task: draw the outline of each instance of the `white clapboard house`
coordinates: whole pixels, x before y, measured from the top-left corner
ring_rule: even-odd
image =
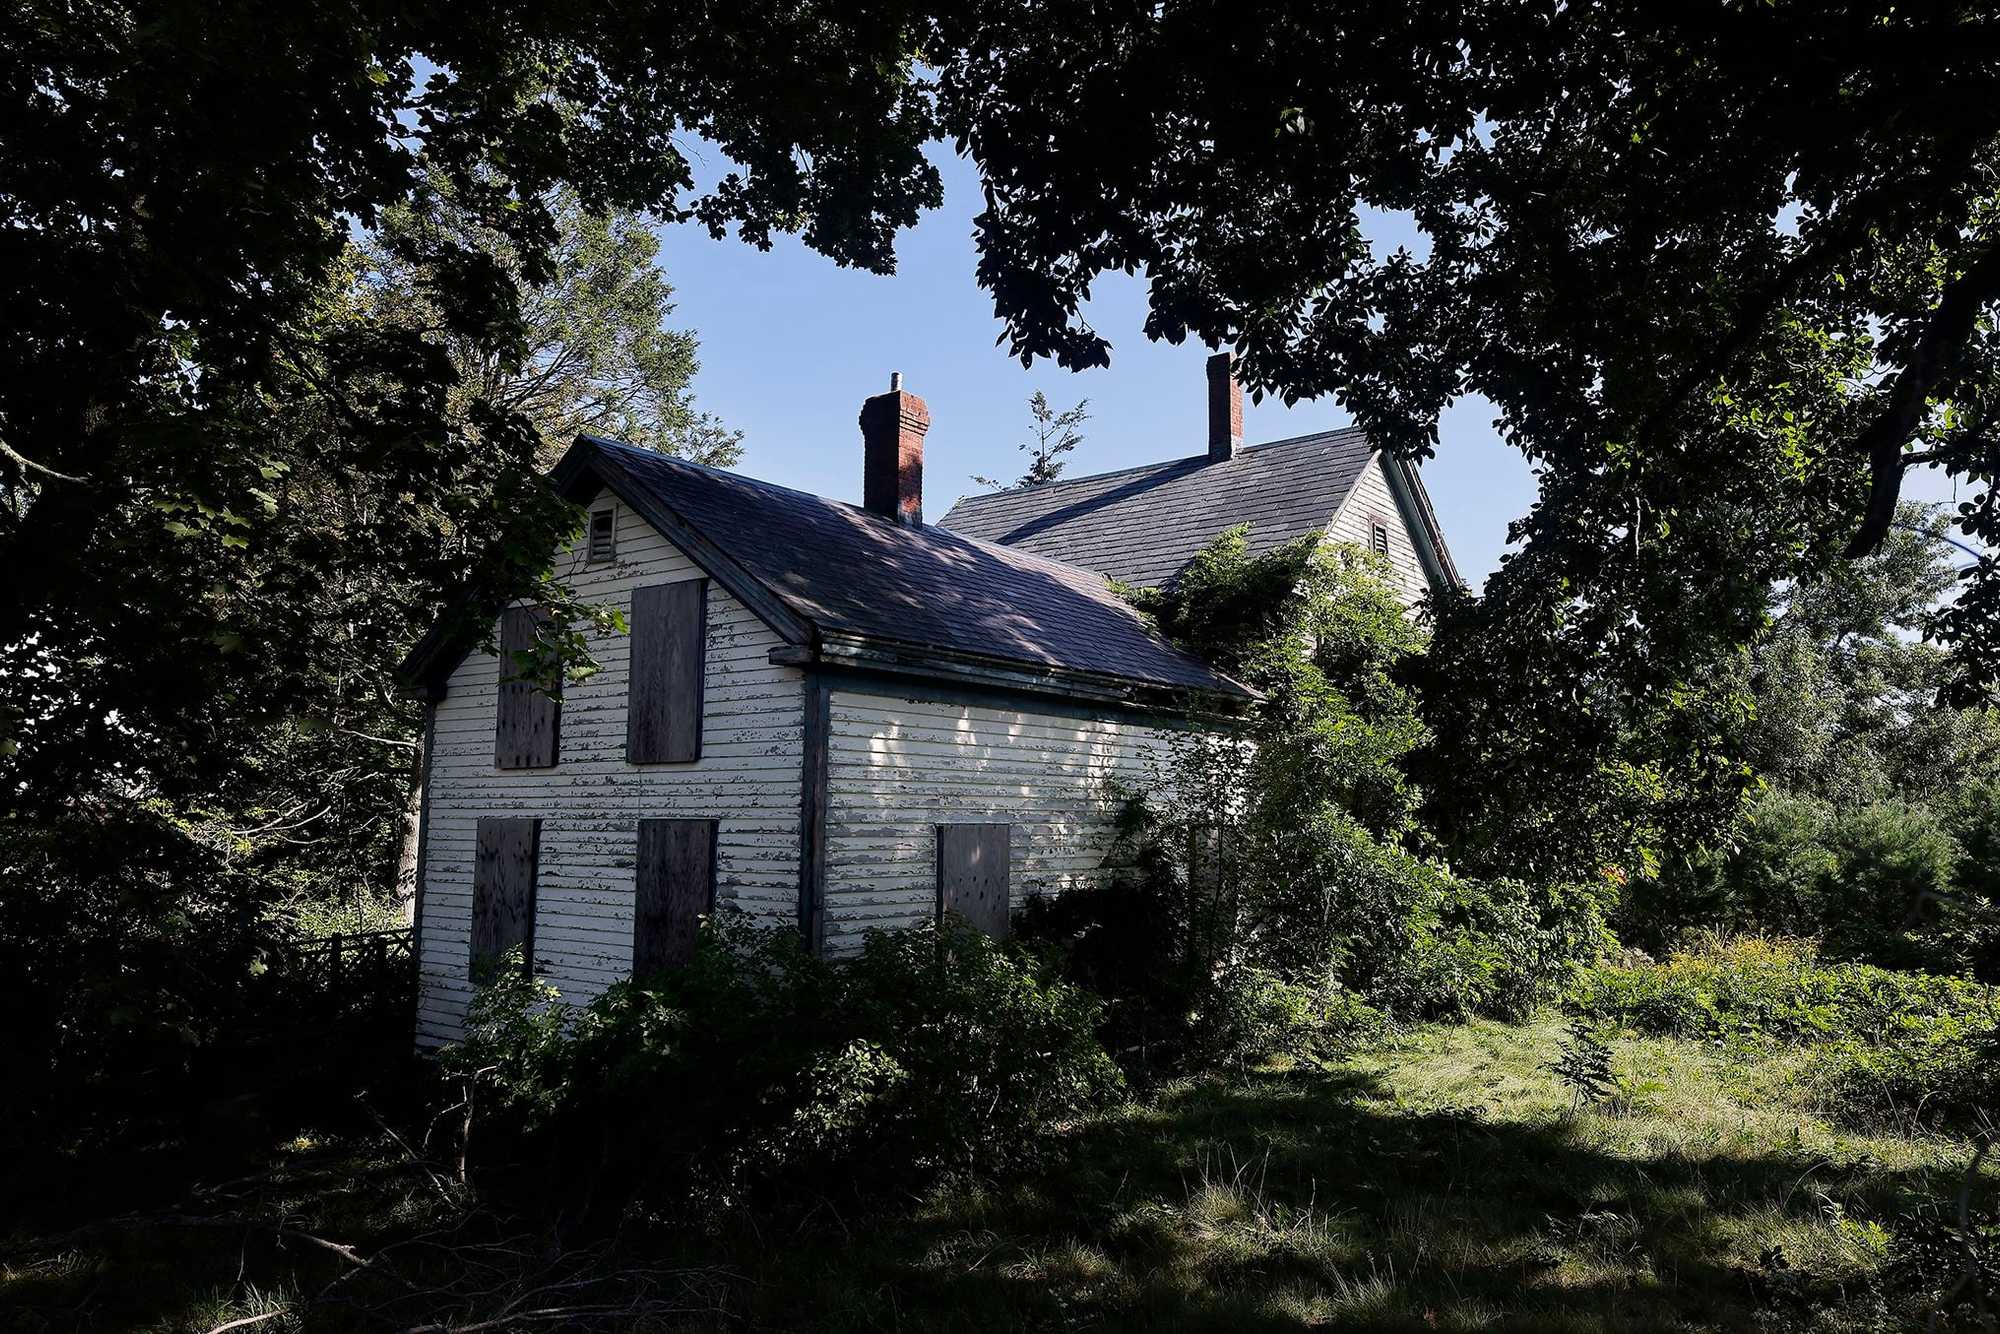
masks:
[[[699,917],[722,901],[769,923],[794,923],[816,950],[851,954],[869,930],[907,926],[952,910],[998,935],[1026,896],[1088,886],[1106,874],[1120,794],[1142,785],[1169,729],[1241,710],[1249,692],[1168,643],[1110,589],[1107,573],[1135,584],[1161,583],[1221,530],[1248,521],[1258,549],[1313,531],[1384,550],[1416,591],[1456,578],[1414,471],[1380,461],[1354,431],[1240,449],[1241,395],[1222,359],[1210,377],[1210,450],[1194,459],[962,501],[940,526],[920,518],[925,403],[897,387],[862,406],[864,505],[854,506],[604,440],[580,438],[551,473],[551,485],[588,511],[584,536],[558,559],[558,575],[586,600],[623,609],[630,631],[590,643],[601,671],[555,696],[512,678],[510,652],[533,642],[536,611],[523,605],[503,612],[495,637],[508,664],[439,628],[412,651],[404,675],[427,704],[417,912],[422,1045],[459,1035],[477,960],[520,946],[533,969],[578,1003],[618,980],[687,957]]]

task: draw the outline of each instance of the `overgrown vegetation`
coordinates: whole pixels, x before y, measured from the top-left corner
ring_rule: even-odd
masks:
[[[558,1309],[569,1328],[1000,1331],[1073,1329],[1632,1331],[1765,1328],[1835,1332],[1922,1328],[1933,1303],[1956,1286],[1964,1257],[1954,1219],[1970,1145],[1932,1133],[1837,1127],[1818,1115],[1809,1058],[1781,1049],[1738,1062],[1705,1041],[1611,1034],[1611,1072],[1638,1091],[1582,1109],[1550,1072],[1565,1030],[1552,1020],[1428,1027],[1352,1051],[1338,1069],[1276,1065],[1171,1083],[1077,1121],[1049,1141],[1047,1161],[993,1179],[952,1178],[919,1192],[809,1200],[795,1210],[723,1210],[701,1231],[627,1225],[608,1238],[456,1188],[444,1153],[426,1165],[378,1134],[288,1140],[265,1172],[237,1166],[211,1186],[124,1203],[141,1213],[80,1229],[65,1220],[0,1241],[0,1322],[204,1333],[223,1320],[272,1311],[280,1333],[504,1319],[509,1311]],[[1991,1220],[2000,1174],[1989,1163],[1970,1184],[1970,1213]],[[1940,1329],[1977,1332],[1976,1289],[1964,1289]],[[352,1247],[351,1260],[303,1236]]]
[[[570,190],[551,195],[547,269],[536,266],[440,172],[420,196],[388,212],[357,242],[287,335],[260,394],[229,403],[231,454],[192,498],[142,487],[107,522],[124,536],[89,558],[147,582],[109,627],[90,624],[88,608],[0,645],[16,704],[38,720],[30,736],[0,743],[0,1005],[18,1018],[0,1034],[0,1058],[47,1076],[0,1089],[0,1146],[60,1144],[77,1127],[108,1128],[131,1104],[135,1083],[165,1102],[206,1096],[189,1072],[229,1058],[233,1031],[266,1027],[265,973],[298,936],[401,924],[414,892],[419,706],[396,691],[394,665],[441,608],[444,589],[498,565],[527,580],[546,572],[556,538],[577,520],[514,462],[548,464],[580,429],[617,432],[717,463],[735,458],[739,440],[692,406],[695,338],[667,326],[673,290],[655,263],[660,243],[638,216],[592,214]],[[518,296],[524,344],[510,356],[449,321],[444,255],[467,246]],[[409,404],[396,375],[366,368],[386,344],[454,382],[436,403]],[[379,490],[370,467],[410,450],[426,456],[422,477]],[[571,598],[555,599],[573,627],[603,615]],[[434,407],[437,438],[412,438]],[[209,601],[182,606],[187,587],[209,589]]]
[[[1589,971],[1570,993],[1569,1006],[1578,1013],[1644,1033],[1709,1040],[1752,1057],[1780,1048],[1809,1054],[1814,1069],[1809,1081],[1831,1115],[1852,1123],[1947,1123],[1978,1130],[2000,1105],[2000,1004],[1989,988],[1954,978],[1822,960],[1809,943],[1750,938],[1679,953],[1664,965],[1600,966]]]
[[[1182,732],[1127,819],[1129,881],[1114,899],[1053,904],[1027,923],[1064,941],[1084,978],[1114,994],[1114,1012],[1139,1025],[1116,1038],[1192,1068],[1271,1055],[1325,1052],[1379,1021],[1524,1015],[1561,988],[1607,941],[1600,893],[1584,886],[1460,878],[1433,855],[1435,844],[1415,818],[1423,796],[1408,778],[1406,760],[1428,735],[1402,675],[1425,648],[1425,635],[1405,611],[1380,558],[1350,547],[1300,541],[1254,556],[1241,529],[1224,534],[1197,556],[1171,588],[1130,593],[1170,637],[1260,691],[1260,704],[1239,727]]]
[[[1109,1101],[1122,1085],[1121,1073],[1097,1042],[1098,1003],[1027,952],[1001,947],[960,923],[871,936],[859,958],[839,964],[807,955],[793,931],[752,929],[723,916],[705,927],[692,964],[618,986],[578,1012],[515,967],[502,970],[475,1003],[466,1040],[447,1051],[443,1063],[470,1106],[464,1129],[480,1159],[526,1167],[533,1196],[616,1213],[629,1206],[684,1220],[782,1195],[794,1198],[925,1183],[945,1173],[986,1174],[1038,1160],[1058,1126]]]
[[[1737,671],[1737,691],[1749,706],[1733,742],[1758,780],[1731,822],[1704,841],[1664,844],[1634,878],[1616,919],[1627,941],[1659,949],[1684,932],[1705,927],[1816,938],[1829,957],[2000,980],[2000,860],[2000,711],[1989,703],[1951,708],[1939,698],[1950,668],[1943,650],[1916,637],[1956,577],[1940,513],[1907,505],[1880,554],[1783,588],[1772,596],[1772,625]]]

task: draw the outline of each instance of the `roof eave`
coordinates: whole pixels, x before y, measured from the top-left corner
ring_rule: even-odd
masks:
[[[775,663],[838,671],[850,670],[997,689],[1025,694],[1104,704],[1163,715],[1234,716],[1261,698],[1253,689],[1215,673],[1225,686],[1220,688],[1152,681],[1051,665],[1036,667],[1016,661],[919,644],[829,631],[811,648],[785,646],[771,650],[769,657]]]
[[[1383,456],[1386,476],[1396,499],[1409,517],[1414,519],[1413,530],[1420,539],[1419,556],[1434,593],[1463,590],[1467,587],[1451,556],[1426,488],[1413,462],[1407,458]]]

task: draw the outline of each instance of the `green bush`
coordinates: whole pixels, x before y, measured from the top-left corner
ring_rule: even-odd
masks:
[[[476,999],[466,1039],[444,1053],[445,1067],[472,1088],[481,1118],[473,1133],[476,1156],[540,1163],[558,1183],[600,1206],[635,1200],[725,1205],[782,1183],[791,1189],[832,1190],[857,1185],[902,1183],[951,1171],[981,1172],[1036,1156],[1053,1125],[1106,1101],[1121,1085],[1120,1073],[1096,1040],[1099,1004],[1024,951],[1000,947],[962,925],[872,935],[859,959],[838,963],[810,957],[788,930],[758,931],[725,918],[706,927],[690,966],[618,985],[580,1012],[556,1003],[548,988],[509,971]]]
[[[1659,949],[1691,929],[1721,929],[1777,936],[1816,938],[1827,957],[1893,967],[1959,973],[2000,981],[2000,891],[1993,859],[2000,844],[1999,786],[1973,782],[1942,812],[1897,800],[1881,800],[1840,810],[1825,801],[1768,790],[1745,806],[1733,845],[1687,858],[1633,884],[1616,917],[1625,939]]]
[[[1823,960],[1807,942],[1746,938],[1683,951],[1664,964],[1594,967],[1571,989],[1566,1004],[1573,1013],[1651,1034],[1720,1041],[1745,1050],[1781,1044],[1813,1048],[1812,1083],[1836,1117],[1863,1121],[1892,1117],[1961,1121],[2000,1097],[1995,1030],[2000,1018],[1986,989],[1962,979]]]
[[[1188,1016],[1185,1056],[1191,1069],[1239,1067],[1275,1056],[1290,1056],[1313,1060],[1332,1060],[1382,1029],[1384,1015],[1352,992],[1335,985],[1311,985],[1287,981],[1267,969],[1239,963],[1219,970]]]
[[[1977,1129],[2000,1101],[2000,1047],[1993,1028],[1945,1017],[1917,1034],[1882,1043],[1845,1040],[1816,1050],[1811,1082],[1830,1114],[1849,1122],[1907,1124],[1941,1123]]]
[[[1941,948],[1976,977],[1989,983],[2000,983],[2000,780],[1990,779],[1967,784],[1947,808],[1945,822],[1959,849],[1959,858],[1954,874],[1954,891],[1947,900],[1936,932]]]
[[[1893,801],[1869,804],[1840,815],[1826,831],[1826,844],[1835,866],[1819,882],[1817,914],[1823,946],[1832,955],[1896,967],[1948,966],[1925,935],[1937,924],[1944,903],[1952,896],[1959,849],[1931,812],[1923,807]]]

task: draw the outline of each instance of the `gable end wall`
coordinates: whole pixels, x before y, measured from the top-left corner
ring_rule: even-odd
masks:
[[[1328,528],[1327,534],[1332,541],[1351,543],[1365,550],[1370,549],[1370,515],[1378,516],[1388,531],[1390,564],[1404,603],[1413,604],[1430,591],[1430,586],[1417,553],[1415,537],[1386,477],[1384,460],[1378,454],[1364,470]]]
[[[768,652],[784,642],[739,601],[715,583],[709,585],[701,759],[691,763],[634,766],[626,762],[628,636],[616,634],[590,640],[600,673],[568,689],[563,702],[559,764],[552,769],[502,771],[493,765],[498,663],[492,656],[474,652],[454,671],[435,711],[425,826],[418,1041],[428,1047],[458,1037],[470,992],[467,975],[476,822],[485,815],[541,818],[535,942],[537,970],[572,1002],[587,1002],[630,972],[638,820],[661,817],[717,819],[717,896],[772,924],[795,922],[799,871],[804,675],[798,668],[771,664]],[[703,571],[627,506],[616,503],[616,560],[592,567],[576,547],[558,560],[558,574],[586,600],[629,612],[633,587],[702,577]]]

